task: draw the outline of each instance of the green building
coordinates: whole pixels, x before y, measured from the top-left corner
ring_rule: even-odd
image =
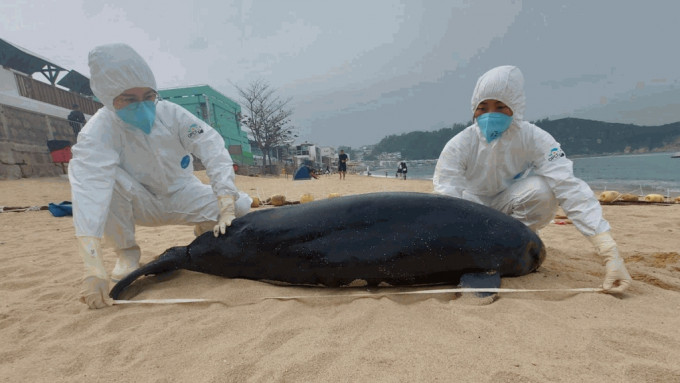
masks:
[[[242,165],[250,165],[254,163],[252,150],[246,132],[242,131],[239,119],[241,109],[240,105],[207,85],[167,89],[159,90],[160,96],[165,100],[178,104],[210,125],[223,137],[226,147],[235,163]]]

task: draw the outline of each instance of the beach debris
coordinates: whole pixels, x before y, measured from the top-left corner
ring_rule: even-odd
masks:
[[[286,197],[283,195],[274,195],[269,198],[267,202],[270,204],[274,206],[282,206],[286,204]]]
[[[665,198],[663,195],[659,194],[649,194],[644,197],[644,201],[647,202],[652,202],[661,203],[665,202]]]
[[[24,206],[20,207],[4,206],[0,206],[0,213],[9,212],[23,212],[34,211],[47,210],[49,206]]]
[[[258,207],[262,205],[262,203],[259,198],[260,197],[251,196],[252,201],[251,206],[253,208],[254,208]]]
[[[597,199],[601,202],[612,202],[616,200],[620,195],[620,193],[616,191],[602,191]]]
[[[329,199],[341,197],[343,195],[340,193],[329,193],[328,197],[327,198]]]
[[[680,196],[679,196],[675,198],[674,202],[676,203],[680,203]]]
[[[261,200],[260,205],[260,206],[267,205],[277,207],[291,205],[296,205],[301,203],[298,201],[287,201],[285,196],[283,195],[278,195],[278,194],[272,196],[268,198],[263,202]]]
[[[48,208],[51,214],[55,217],[61,217],[72,216],[73,214],[72,201],[63,201],[59,203],[49,203]]]
[[[621,194],[618,199],[619,200],[627,202],[635,202],[639,201],[639,196],[634,194],[628,193],[624,193],[626,194]]]
[[[556,214],[553,221],[555,224],[562,225],[573,224],[573,223],[566,215]]]
[[[622,194],[617,191],[610,190],[601,192],[598,196],[598,200],[601,204],[612,205],[648,204],[665,204],[674,202],[679,203],[680,197],[676,198],[675,201],[669,200],[667,201],[665,196],[658,194],[648,194],[644,196],[631,193],[624,193]]]
[[[314,201],[314,197],[313,195],[309,193],[304,193],[300,198],[300,203],[304,204],[305,203]]]

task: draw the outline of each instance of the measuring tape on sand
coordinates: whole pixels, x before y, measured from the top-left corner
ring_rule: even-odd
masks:
[[[139,300],[135,301],[129,300],[113,300],[113,305],[134,304],[169,304],[190,303],[213,302],[217,302],[217,301],[206,299],[147,299],[145,300]]]
[[[561,289],[520,289],[498,288],[453,288],[449,289],[442,289],[424,290],[400,292],[386,292],[374,293],[352,294],[326,295],[285,296],[275,297],[266,297],[262,299],[287,300],[317,298],[358,297],[356,298],[375,297],[379,297],[385,295],[404,295],[427,294],[471,293],[510,293],[533,292],[570,292],[574,293],[591,292],[600,292],[605,291],[601,288],[583,288]]]
[[[322,295],[275,296],[261,298],[261,300],[290,300],[311,299],[326,298],[324,299],[339,298],[371,298],[394,295],[439,294],[462,293],[512,293],[535,292],[554,292],[577,293],[584,293],[603,292],[604,288],[580,288],[558,289],[520,289],[498,288],[451,288],[449,289],[417,290],[418,291],[366,293],[352,294]],[[220,301],[207,299],[150,299],[137,301],[125,300],[114,300],[113,305],[130,304],[167,304],[190,303],[225,303]]]

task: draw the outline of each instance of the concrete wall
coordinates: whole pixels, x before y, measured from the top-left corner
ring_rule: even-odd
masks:
[[[66,164],[54,164],[47,146],[47,140],[66,140],[75,145],[76,138],[66,118],[70,112],[70,109],[26,97],[20,95],[17,87],[16,72],[0,67],[0,179],[16,179],[30,177],[55,176],[66,173]],[[90,116],[86,114],[88,121]]]
[[[66,140],[75,145],[76,138],[71,127],[66,119],[38,112],[31,111],[13,106],[0,104],[0,179],[16,179],[28,177],[56,176],[65,173],[65,166],[53,163],[51,156],[47,147],[47,140]]]

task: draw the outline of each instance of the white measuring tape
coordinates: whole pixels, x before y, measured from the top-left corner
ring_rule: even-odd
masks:
[[[442,289],[424,290],[401,292],[383,292],[377,293],[355,294],[328,295],[294,296],[266,297],[262,299],[267,299],[286,300],[314,298],[356,297],[360,298],[367,297],[375,297],[385,295],[400,295],[423,294],[436,294],[459,293],[474,293],[478,292],[485,293],[498,293],[521,292],[601,292],[603,288],[584,288],[562,289],[520,289],[498,288],[453,288],[449,289]]]
[[[146,300],[139,300],[135,301],[129,300],[113,300],[113,305],[132,304],[166,304],[189,303],[212,302],[216,302],[216,301],[205,299],[148,299]]]
[[[563,292],[572,293],[603,292],[604,288],[581,288],[559,289],[520,289],[498,288],[453,288],[449,289],[442,289],[424,290],[401,292],[386,292],[372,293],[350,294],[324,295],[277,296],[260,298],[263,300],[288,300],[305,299],[350,297],[351,298],[379,297],[389,295],[437,294],[458,293],[474,293],[478,292],[485,293],[511,293],[534,292]],[[125,300],[113,300],[114,305],[127,304],[165,304],[188,303],[200,303],[205,302],[224,303],[220,301],[205,299],[150,299],[137,301]]]

